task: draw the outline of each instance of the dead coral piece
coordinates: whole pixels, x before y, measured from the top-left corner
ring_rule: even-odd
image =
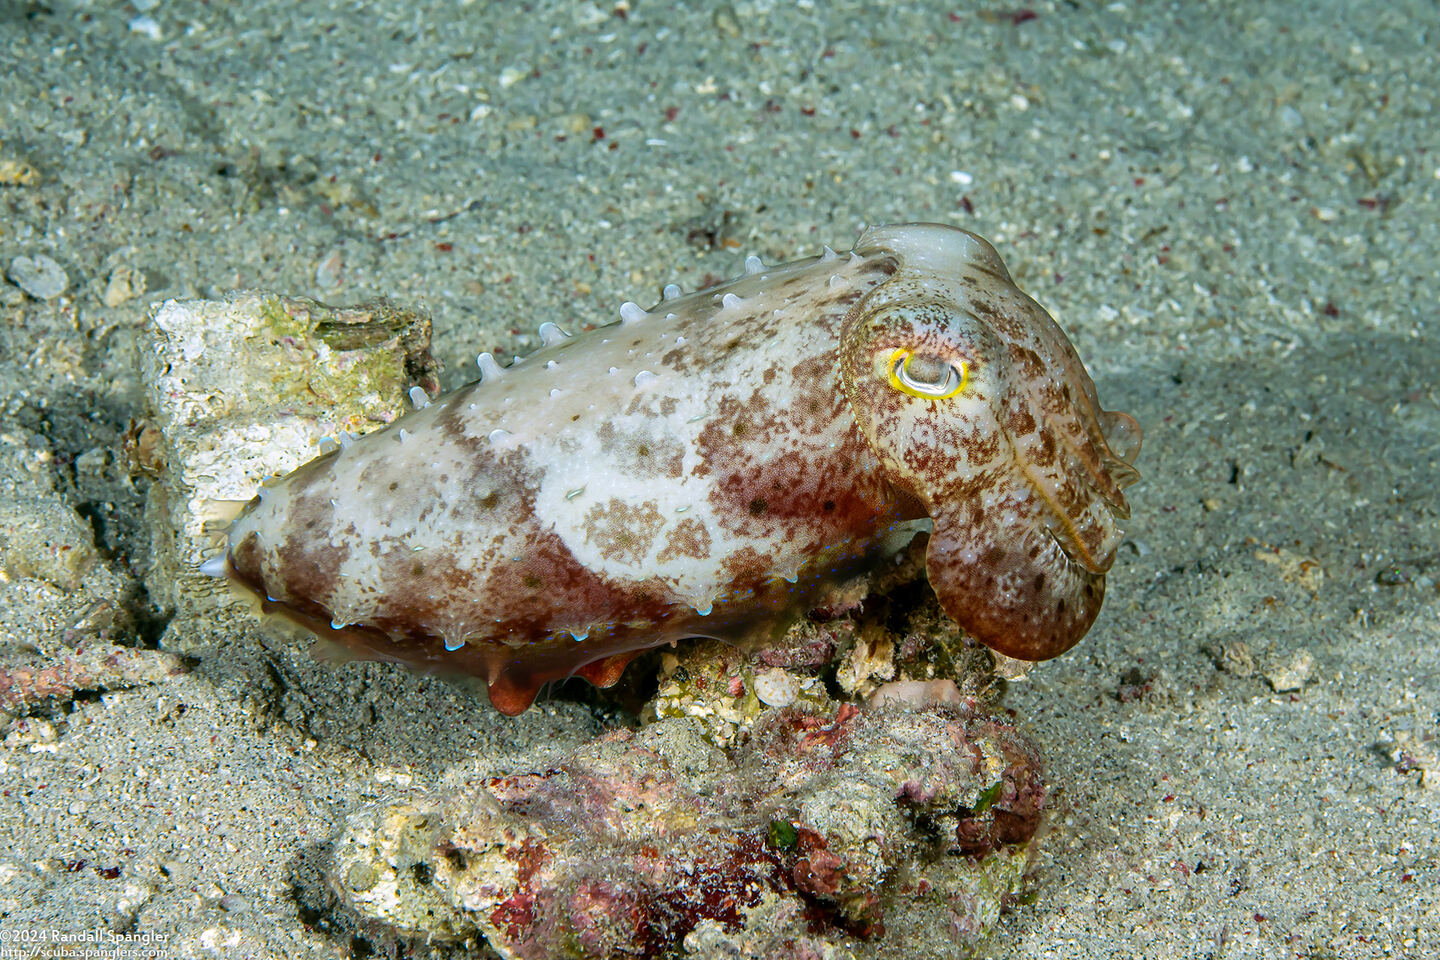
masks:
[[[1015,661],[994,652],[969,637],[942,609],[925,576],[926,539],[920,536],[894,564],[875,572],[867,582],[860,583],[856,601],[847,607],[818,611],[791,632],[826,629],[837,651],[834,680],[841,691],[857,699],[873,696],[879,688],[891,682],[952,680],[965,695],[988,696],[994,694],[996,678],[1016,676],[1003,668],[1005,663],[1031,665],[1028,661]]]
[[[889,633],[875,624],[872,629],[858,631],[855,643],[842,659],[837,670],[836,679],[841,689],[848,694],[869,695],[882,683],[893,679],[896,673],[894,641]]]
[[[167,301],[156,307],[144,378],[149,387],[147,422],[131,430],[138,469],[157,478],[150,488],[147,515],[152,532],[152,563],[147,582],[151,597],[166,609],[226,592],[222,584],[195,572],[199,563],[219,550],[227,503],[235,509],[251,498],[264,476],[287,472],[316,456],[320,440],[343,432],[362,433],[391,421],[411,407],[406,391],[416,384],[431,395],[438,391],[438,365],[429,352],[430,320],[426,313],[379,300],[353,307],[333,307],[312,300],[255,292],[236,292],[221,300]]]
[[[996,694],[995,660],[1004,659],[967,637],[943,612],[923,576],[923,549],[912,548],[902,563],[871,578],[859,578],[841,587],[830,601],[754,651],[717,641],[690,641],[660,655],[660,685],[642,718],[692,717],[703,724],[710,739],[722,747],[734,743],[767,708],[806,702],[816,709],[830,709],[832,701],[825,680],[832,677],[841,692],[857,697],[923,702],[922,691],[935,689],[937,699],[974,697],[991,700]]]
[[[154,684],[184,672],[185,667],[181,658],[165,652],[100,643],[81,647],[44,667],[0,669],[0,723],[8,724],[9,719],[60,707],[72,701],[79,693],[88,691],[101,692]]]
[[[807,705],[771,710],[756,719],[745,747],[723,752],[689,718],[662,719],[637,732],[617,731],[577,751],[555,769],[472,782],[452,793],[364,809],[349,817],[330,874],[343,899],[365,917],[385,922],[406,935],[452,941],[484,938],[501,957],[588,960],[677,956],[682,948],[702,956],[766,957],[968,957],[1021,883],[1045,796],[1036,752],[1009,722],[968,697],[961,702],[863,711],[848,703],[819,712]],[[886,922],[893,916],[904,920],[906,942],[885,939]]]

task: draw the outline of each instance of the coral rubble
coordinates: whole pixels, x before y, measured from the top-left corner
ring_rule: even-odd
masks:
[[[1037,753],[1012,725],[971,697],[954,702],[861,709],[846,703],[821,710],[807,701],[761,713],[741,743],[727,751],[716,746],[702,722],[687,717],[665,717],[636,732],[619,730],[581,748],[553,769],[469,782],[460,789],[362,809],[350,817],[336,846],[332,877],[341,897],[359,913],[409,935],[454,941],[483,939],[504,958],[649,958],[695,956],[768,958],[968,956],[1021,882],[1045,797]],[[892,923],[905,929],[903,942],[884,933]]]

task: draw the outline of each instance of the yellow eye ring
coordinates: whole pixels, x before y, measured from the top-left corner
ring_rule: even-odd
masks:
[[[897,348],[890,356],[887,366],[890,385],[896,390],[922,399],[941,400],[950,398],[962,392],[968,384],[968,365],[962,361],[947,363],[944,368],[944,377],[938,383],[915,378],[910,371],[912,352],[903,348]]]

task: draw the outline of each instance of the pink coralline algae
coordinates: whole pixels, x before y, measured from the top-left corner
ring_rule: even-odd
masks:
[[[183,660],[175,655],[159,651],[138,649],[101,642],[88,644],[69,651],[46,665],[31,667],[0,667],[0,733],[8,728],[11,720],[29,714],[56,709],[70,702],[80,692],[116,690],[159,683],[185,671]]]
[[[553,769],[471,782],[457,791],[363,809],[350,817],[336,848],[332,877],[343,899],[362,916],[384,922],[403,935],[462,942],[484,940],[503,958],[757,957],[769,959],[969,956],[1021,884],[1046,795],[1035,750],[1004,717],[966,697],[959,702],[862,710],[848,703],[824,712],[799,706],[770,711],[757,720],[743,746],[723,752],[685,718],[662,719],[636,732],[618,731],[589,744]]]

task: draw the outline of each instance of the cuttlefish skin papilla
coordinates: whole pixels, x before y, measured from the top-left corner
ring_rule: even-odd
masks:
[[[1097,616],[1128,508],[1121,489],[1132,482],[1141,433],[1131,417],[1101,410],[1093,383],[1064,333],[1012,280],[992,246],[976,235],[940,224],[869,228],[846,257],[834,253],[769,268],[750,258],[745,276],[684,297],[674,288],[650,311],[627,302],[617,321],[571,337],[544,323],[541,349],[504,369],[483,354],[482,378],[266,484],[229,529],[226,572],[276,610],[362,658],[399,661],[416,669],[480,677],[498,710],[513,714],[527,709],[541,684],[573,674],[608,686],[639,651],[686,636],[744,639],[783,627],[835,586],[899,551],[918,531],[929,528],[928,579],[944,609],[970,634],[1007,656],[1036,661],[1061,654],[1083,636]]]

